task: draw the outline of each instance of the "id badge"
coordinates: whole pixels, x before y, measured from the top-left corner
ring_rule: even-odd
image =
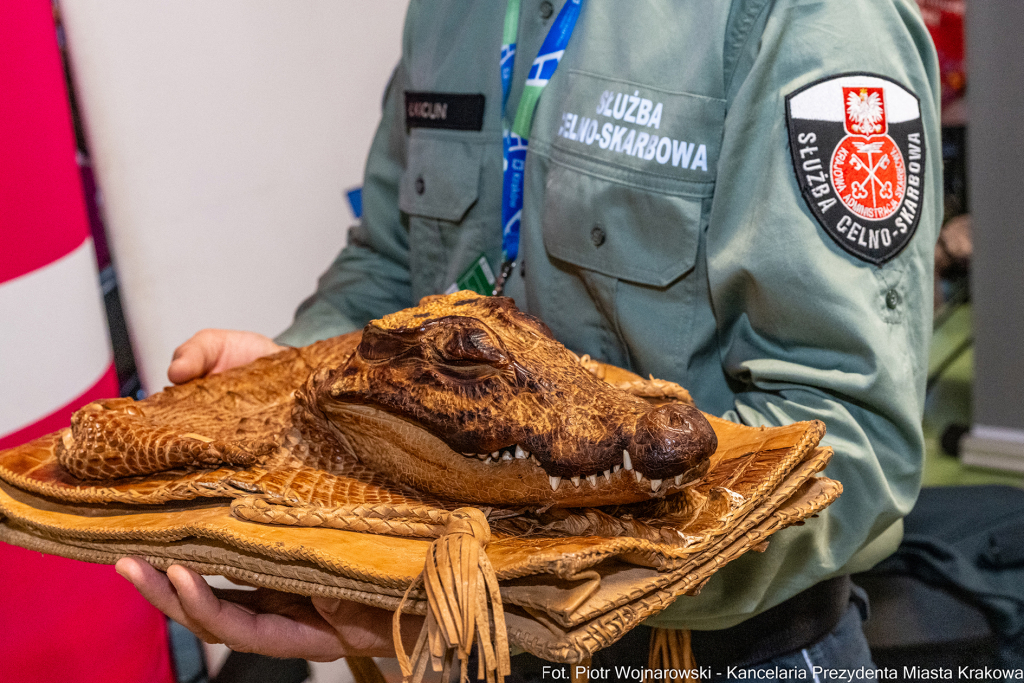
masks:
[[[456,281],[444,293],[449,294],[462,290],[470,290],[482,295],[489,296],[493,294],[496,278],[484,254],[481,254],[476,261],[459,276]]]

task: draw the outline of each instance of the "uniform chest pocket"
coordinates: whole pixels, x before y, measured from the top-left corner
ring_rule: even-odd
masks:
[[[457,133],[453,136],[440,131],[414,131],[409,140],[407,149],[408,161],[400,181],[399,196],[399,208],[408,215],[459,223],[478,199],[481,164],[485,143],[478,139],[467,139],[465,133]]]
[[[628,282],[664,288],[692,269],[695,265],[704,205],[701,195],[671,194],[651,191],[564,164],[552,157],[548,171],[542,221],[545,248],[550,256],[577,266]]]
[[[499,223],[500,199],[489,195],[486,187],[481,190],[481,179],[489,157],[500,164],[500,147],[484,135],[474,132],[457,131],[413,130],[408,142],[406,168],[400,180],[398,205],[407,218],[410,281],[413,302],[426,295],[443,293],[484,252],[491,263],[500,262],[500,231],[495,226],[491,234],[485,229]]]

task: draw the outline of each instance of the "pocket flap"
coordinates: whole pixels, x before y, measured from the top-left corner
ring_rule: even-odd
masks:
[[[408,163],[402,176],[399,191],[399,208],[407,214],[456,222],[460,221],[478,197],[480,169],[484,145],[478,141],[458,140],[430,136],[415,130],[408,142]]]
[[[597,177],[552,163],[547,177],[547,193],[542,220],[545,247],[550,255],[560,260],[622,280],[659,287],[666,286],[691,269],[695,265],[702,211],[702,198],[661,194]]]

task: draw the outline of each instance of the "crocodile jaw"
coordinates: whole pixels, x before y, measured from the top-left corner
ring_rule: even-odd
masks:
[[[320,402],[325,415],[367,466],[382,472],[398,483],[445,498],[479,504],[581,507],[631,503],[677,492],[692,484],[706,470],[706,464],[676,478],[658,481],[649,479],[627,465],[613,466],[607,473],[567,479],[552,477],[531,457],[515,458],[515,447],[508,448],[510,457],[485,458],[456,453],[439,438],[406,419],[367,405],[332,402]]]

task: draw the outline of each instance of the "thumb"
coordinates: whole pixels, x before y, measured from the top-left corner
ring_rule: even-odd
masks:
[[[331,616],[336,614],[341,605],[340,599],[322,597],[318,596],[313,596],[311,600],[314,606],[322,615]]]
[[[218,359],[223,348],[223,337],[204,331],[198,333],[175,349],[172,360],[167,373],[168,378],[172,383],[181,384],[192,379],[205,376],[212,370]]]

